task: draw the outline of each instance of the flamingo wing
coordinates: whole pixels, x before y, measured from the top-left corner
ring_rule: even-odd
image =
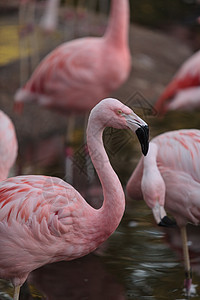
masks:
[[[7,179],[0,183],[0,277],[9,279],[16,278],[20,278],[22,283],[31,271],[47,263],[63,260],[64,259],[69,260],[79,256],[83,255],[85,249],[84,238],[82,238],[83,233],[80,229],[80,225],[87,219],[87,211],[91,214],[90,207],[75,189],[60,179],[44,176],[20,176]],[[78,246],[80,243],[82,247]]]
[[[157,161],[158,167],[163,166],[170,167],[173,172],[181,171],[185,172],[189,174],[193,177],[195,181],[200,182],[200,171],[198,167],[199,162],[200,158],[200,130],[192,129],[187,129],[183,130],[179,130],[167,132],[156,137],[151,140],[157,144],[159,149],[157,157]]]
[[[191,111],[200,107],[200,86],[190,87],[186,89],[178,91],[170,103],[169,102],[168,109],[171,110],[184,110]]]
[[[65,225],[68,225],[70,230],[70,225],[73,225],[73,211],[78,210],[78,204],[80,201],[84,202],[80,194],[71,186],[58,178],[43,176],[32,176],[21,176],[10,178],[0,183],[0,223],[7,223],[10,227],[14,221],[30,230],[33,234],[52,235],[59,236],[63,233],[68,231]],[[34,231],[34,224],[40,225],[40,234],[38,230]]]
[[[76,104],[77,100],[79,101],[88,102],[81,99],[86,99],[90,97],[89,101],[93,104],[90,108],[94,106],[94,96],[104,97],[107,93],[107,89],[111,90],[112,83],[108,83],[105,78],[106,72],[105,70],[101,71],[105,60],[105,56],[102,52],[103,44],[101,38],[83,38],[61,45],[48,55],[39,65],[23,89],[30,92],[33,98],[36,97],[38,102],[42,105],[51,107],[55,107],[59,106],[69,108],[73,110],[74,105],[77,109],[80,104]],[[16,99],[20,98],[20,94],[16,94]],[[88,96],[88,90],[93,91]],[[101,99],[97,99],[98,102]]]
[[[191,57],[187,60],[185,62],[181,67],[167,87],[165,89],[158,100],[155,105],[155,109],[161,114],[163,114],[167,111],[168,107],[168,104],[171,99],[173,103],[172,98],[180,91],[191,87],[198,86],[200,85],[200,51],[196,53]]]
[[[200,218],[200,204],[199,197],[200,187],[200,183],[195,180],[191,175],[186,172],[180,171],[175,172],[169,168],[162,168],[161,166],[160,170],[166,186],[166,193],[165,208],[173,215],[177,222],[179,226],[185,226],[189,222],[198,225]]]

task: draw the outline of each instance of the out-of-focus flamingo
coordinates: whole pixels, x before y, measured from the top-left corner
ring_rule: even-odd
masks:
[[[186,228],[186,224],[190,222],[196,225],[200,223],[200,201],[199,197],[200,191],[200,172],[199,168],[200,154],[200,131],[192,129],[182,130],[167,132],[151,139],[148,155],[140,160],[127,185],[127,194],[134,199],[143,197],[147,204],[152,209],[156,222],[160,225],[167,226],[171,224],[166,216],[165,208],[173,215],[177,223],[180,228],[182,237],[185,266],[187,277],[185,283],[188,292],[191,284],[191,274],[189,256],[187,243]]]
[[[31,271],[45,264],[63,260],[71,260],[85,255],[91,252],[110,236],[117,227],[124,213],[125,201],[124,193],[120,182],[110,164],[108,157],[104,148],[102,139],[103,129],[108,126],[120,129],[130,129],[137,134],[141,144],[143,154],[146,154],[148,150],[148,125],[134,113],[131,109],[115,99],[110,98],[103,100],[95,106],[89,117],[87,131],[87,139],[89,152],[102,185],[104,196],[104,202],[101,208],[97,210],[91,207],[74,188],[59,178],[35,175],[14,177],[3,181],[0,184],[0,277],[10,279],[15,287],[14,300],[18,300],[20,287],[24,282]]]
[[[11,120],[4,112],[0,110],[0,181],[1,181],[7,178],[10,170],[14,163],[16,159],[17,155],[18,146],[15,129],[13,124]]]
[[[156,103],[154,108],[162,115],[166,113],[169,110],[193,110],[200,107],[200,51],[198,51],[187,60],[183,64],[175,75],[171,82],[168,85]]]
[[[129,13],[129,4],[128,0],[112,0],[111,5],[111,12],[107,29],[103,37],[87,37],[74,40],[62,44],[53,51],[40,63],[27,83],[15,93],[15,105],[20,108],[23,102],[36,102],[40,105],[72,116],[68,120],[67,144],[71,142],[71,132],[74,126],[74,115],[79,113],[84,114],[88,112],[103,98],[107,97],[123,83],[127,78],[129,74],[131,66],[130,53],[128,43]],[[71,149],[66,152],[71,154]]]
[[[46,3],[46,7],[43,15],[40,21],[40,27],[45,31],[43,32],[49,33],[53,32],[57,28],[58,22],[58,12],[60,1],[61,0],[47,0]]]
[[[97,103],[103,98],[119,87],[128,77],[131,65],[130,54],[128,43],[129,11],[129,5],[128,0],[112,0],[111,13],[108,26],[104,36],[99,38],[93,37],[87,37],[78,39],[62,44],[49,54],[39,65],[27,83],[20,89],[16,93],[14,102],[19,103],[35,101],[40,105],[49,108],[56,109],[67,114],[78,113],[86,113]]]

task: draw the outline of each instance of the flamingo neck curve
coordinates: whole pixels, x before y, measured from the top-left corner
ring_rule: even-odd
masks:
[[[111,165],[108,157],[104,147],[102,137],[103,131],[106,126],[102,126],[101,122],[99,122],[91,115],[88,121],[87,134],[87,140],[88,148],[90,156],[99,178],[102,186],[104,199],[102,207],[98,211],[98,220],[96,223],[97,226],[102,229],[107,237],[113,233],[119,224],[124,213],[125,207],[125,197],[123,189],[118,177],[114,171]]]
[[[157,161],[156,163],[157,158],[157,154],[158,150],[157,145],[155,143],[151,142],[150,144],[149,142],[149,150],[147,156],[144,157],[144,163],[143,161],[144,167],[144,171],[146,170],[150,172],[152,169],[153,168],[159,169],[157,167]]]
[[[129,8],[129,1],[127,0],[112,0],[111,3],[111,10],[110,14],[109,21],[104,37],[117,47],[121,48],[122,47],[128,47],[128,43],[129,23],[129,13],[130,15]]]

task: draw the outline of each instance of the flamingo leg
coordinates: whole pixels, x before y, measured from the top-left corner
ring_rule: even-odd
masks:
[[[19,22],[20,30],[19,37],[20,65],[20,86],[23,86],[29,75],[29,72],[33,70],[35,68],[39,61],[39,52],[38,47],[37,34],[35,30],[35,19],[34,21],[35,15],[35,1],[31,2],[33,3],[20,3],[19,12]],[[29,56],[31,61],[29,65],[29,63]],[[33,48],[33,53],[31,53],[31,52]]]
[[[73,179],[74,181],[73,167],[73,163],[74,151],[73,147],[74,137],[75,122],[75,118],[73,115],[69,116],[67,130],[66,139],[65,158],[65,179],[68,183],[73,184],[74,184]],[[89,155],[88,152],[86,141],[86,137],[84,135],[84,145],[85,143],[84,152],[84,156],[86,160],[85,164],[87,177],[89,182],[92,183],[95,177],[95,174],[93,166]],[[89,119],[85,117],[85,119],[84,130],[87,126],[87,119]]]
[[[189,252],[188,248],[187,237],[186,226],[184,226],[180,228],[181,232],[182,243],[183,247],[183,251],[184,261],[186,276],[184,283],[184,287],[186,288],[186,292],[189,293],[190,291],[191,286],[192,282],[191,266],[190,265]]]
[[[69,116],[67,130],[66,139],[65,158],[65,179],[68,183],[73,184],[73,146],[72,148],[73,140],[73,136],[75,124],[75,120],[74,116]]]
[[[28,13],[29,21],[32,25],[32,32],[30,33],[29,44],[30,48],[33,49],[33,53],[30,53],[30,63],[31,71],[33,71],[35,69],[39,62],[39,54],[38,41],[36,29],[35,22],[35,17],[36,5],[35,0],[34,2],[30,4],[29,15]]]
[[[20,86],[24,86],[23,85],[28,76],[28,64],[27,57],[24,56],[24,52],[26,51],[27,45],[24,37],[22,31],[24,30],[25,24],[26,6],[26,4],[22,3],[20,3],[19,10],[19,24],[20,28],[19,39],[19,46],[20,64]]]
[[[15,286],[14,289],[14,293],[13,300],[19,300],[20,289],[21,285],[17,285],[19,286]]]
[[[94,167],[93,166],[89,155],[87,146],[86,135],[84,137],[85,148],[86,162],[86,171],[88,180],[91,184],[94,181],[95,175]],[[84,132],[86,132],[88,117],[89,117],[88,114],[85,116],[84,123]]]

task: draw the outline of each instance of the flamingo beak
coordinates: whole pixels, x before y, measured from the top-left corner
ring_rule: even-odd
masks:
[[[135,131],[139,141],[141,145],[142,153],[146,156],[148,152],[149,146],[149,127],[146,125],[142,126],[141,124],[140,127]]]
[[[176,226],[176,222],[175,221],[170,219],[167,215],[165,210],[163,206],[162,206],[157,202],[155,206],[153,207],[152,211],[156,222],[159,226],[166,227],[172,227]]]
[[[145,156],[147,154],[149,146],[149,128],[147,124],[147,123],[134,113],[132,113],[127,115],[125,114],[122,115],[125,117],[127,124],[127,125],[131,130],[135,132],[141,145],[142,152]]]

